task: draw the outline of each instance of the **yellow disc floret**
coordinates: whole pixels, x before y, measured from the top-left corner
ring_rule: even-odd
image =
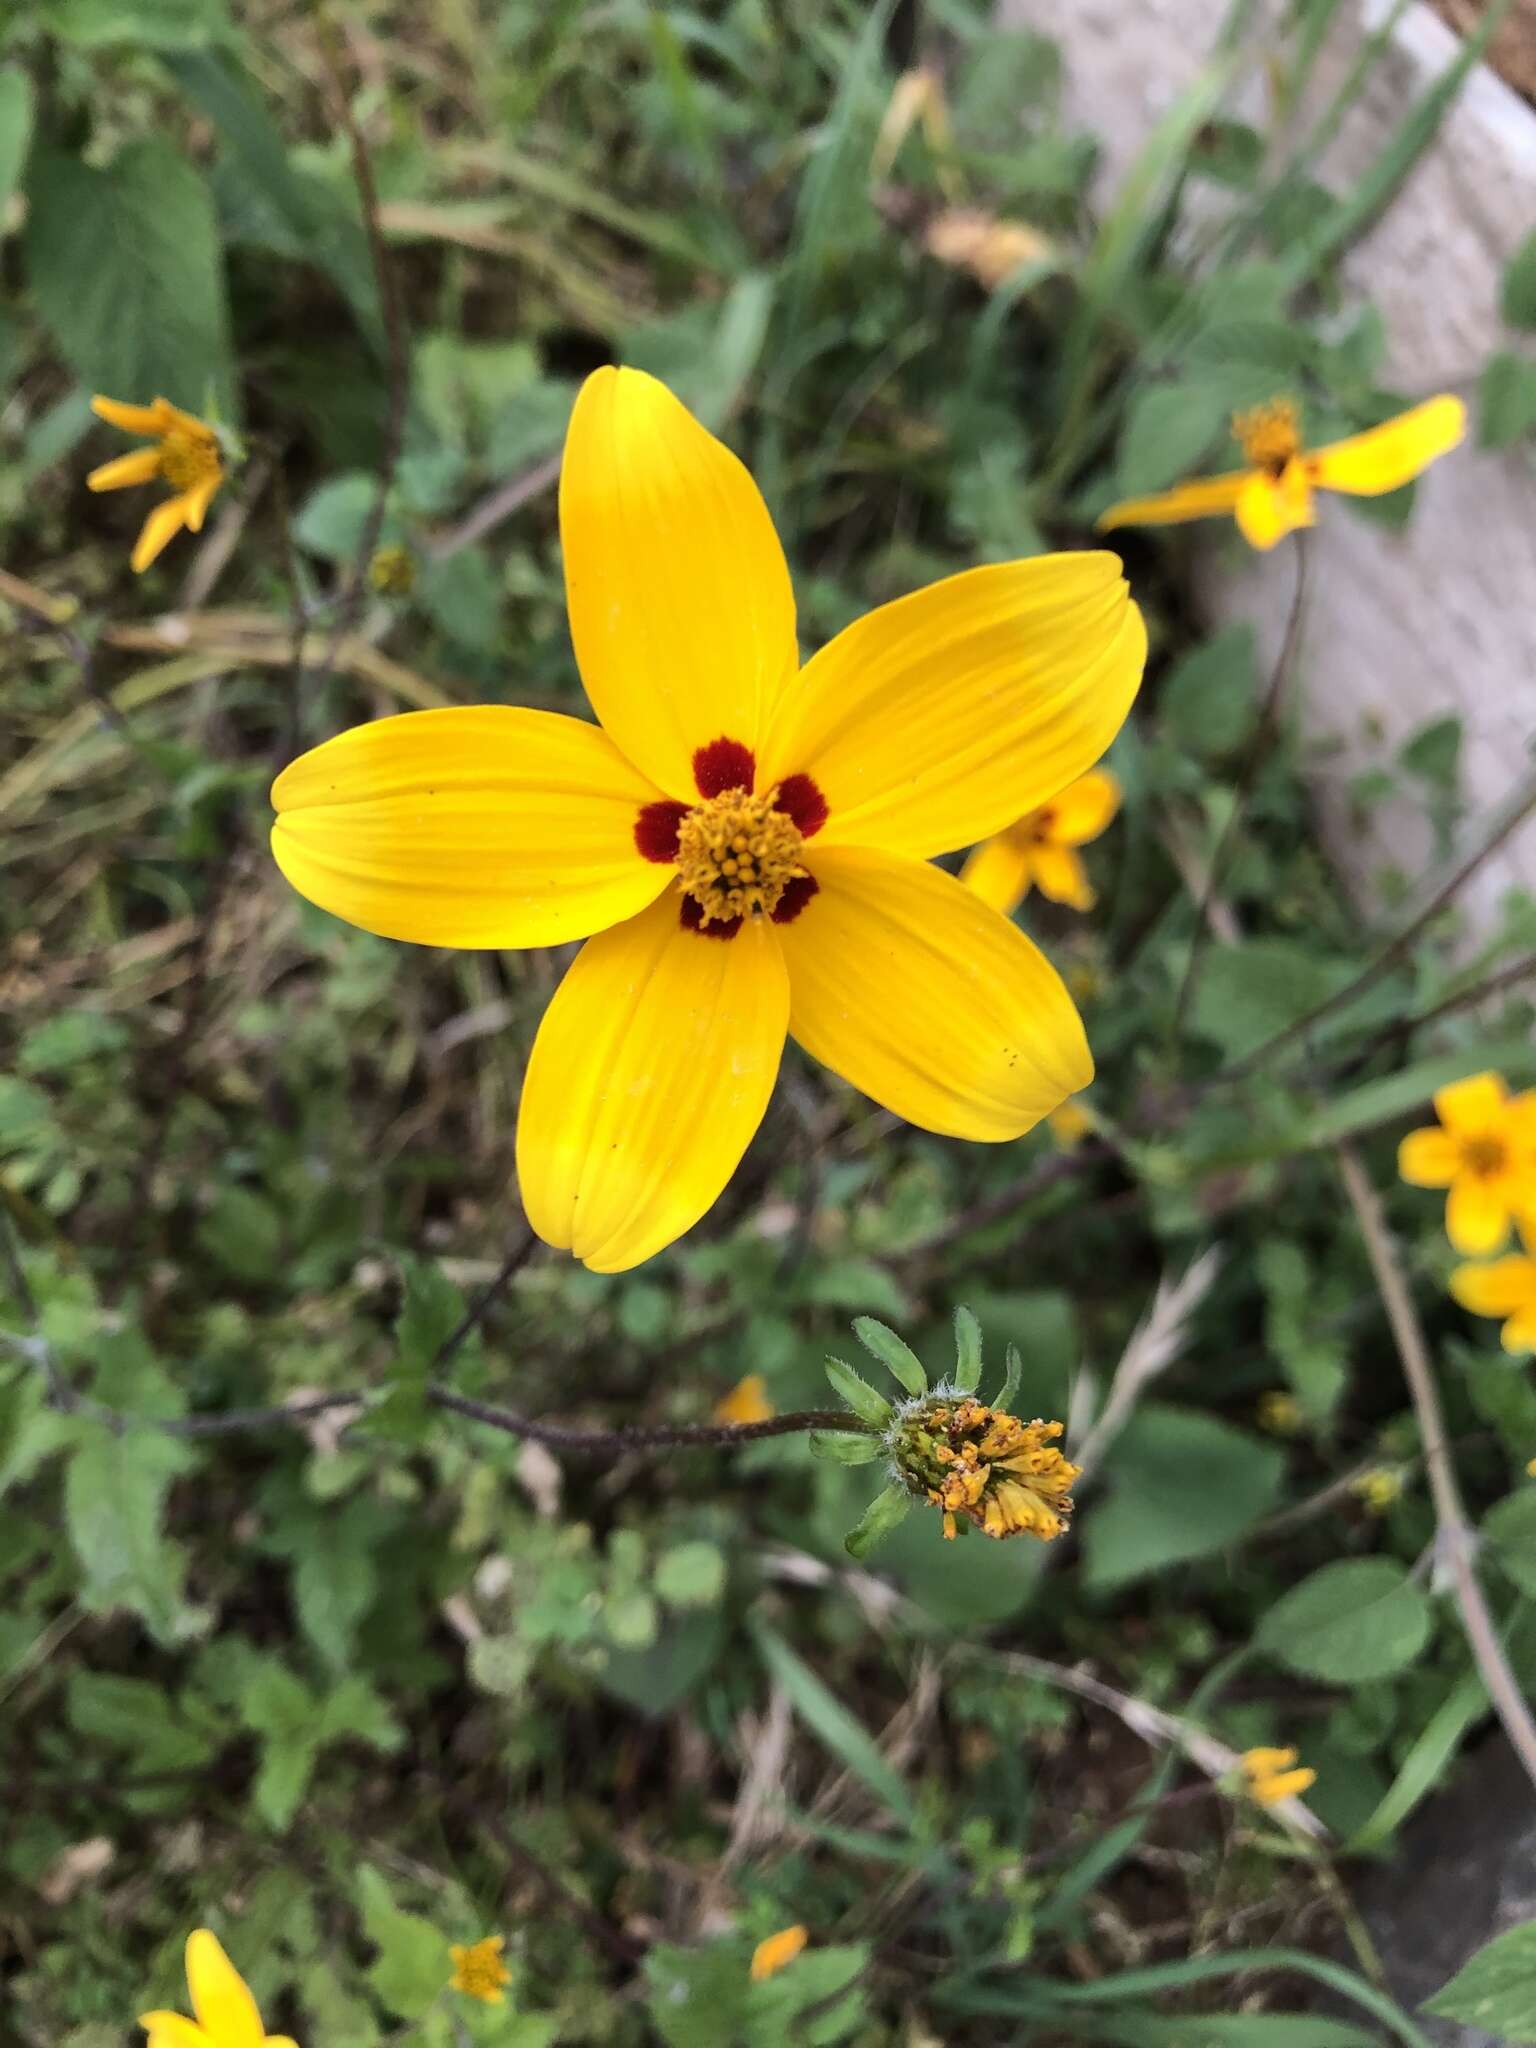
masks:
[[[158,473],[178,492],[190,491],[201,485],[216,484],[222,479],[222,467],[218,440],[212,430],[195,421],[178,419],[166,431],[158,451]]]
[[[1251,465],[1278,477],[1299,452],[1301,444],[1296,406],[1292,400],[1279,398],[1234,414],[1231,430]]]
[[[916,1404],[905,1417],[892,1444],[896,1466],[908,1486],[943,1512],[945,1538],[956,1537],[961,1517],[997,1540],[1024,1533],[1046,1542],[1063,1532],[1072,1512],[1071,1485],[1080,1472],[1054,1444],[1064,1431],[1062,1422],[1037,1420],[1029,1423],[969,1398],[938,1397]]]
[[[807,873],[800,863],[802,835],[790,816],[775,807],[776,788],[759,797],[734,788],[700,802],[679,822],[677,861],[680,887],[699,904],[702,925],[773,913],[790,881]]]

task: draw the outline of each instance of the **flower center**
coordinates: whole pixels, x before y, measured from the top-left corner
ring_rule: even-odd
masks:
[[[968,1396],[959,1399],[941,1394],[913,1407],[892,1444],[895,1465],[909,1488],[943,1511],[943,1536],[953,1538],[962,1518],[997,1540],[1024,1533],[1046,1542],[1062,1532],[1074,1510],[1069,1488],[1080,1472],[1054,1445],[1064,1425],[1037,1419],[1027,1424],[1003,1410],[991,1408]]]
[[[1491,1179],[1504,1171],[1508,1163],[1507,1149],[1503,1138],[1492,1134],[1482,1134],[1464,1139],[1461,1146],[1461,1162],[1468,1172],[1481,1179]]]
[[[791,816],[776,807],[778,787],[759,797],[737,787],[708,798],[684,814],[677,827],[677,862],[680,888],[698,904],[701,925],[773,913],[792,880],[807,875],[801,861],[803,836]]]
[[[210,433],[200,432],[179,424],[171,427],[161,442],[158,461],[160,475],[178,491],[184,491],[220,478],[222,471],[217,438]]]
[[[1278,478],[1299,452],[1300,442],[1296,406],[1290,399],[1277,399],[1233,415],[1232,430],[1250,464]]]

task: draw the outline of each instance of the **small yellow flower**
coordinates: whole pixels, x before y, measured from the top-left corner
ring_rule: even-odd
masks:
[[[410,594],[415,587],[416,571],[415,560],[408,548],[398,543],[389,543],[378,548],[369,561],[367,574],[370,587],[382,595],[401,596]]]
[[[911,1407],[890,1446],[895,1465],[908,1489],[942,1511],[944,1538],[956,1539],[962,1518],[998,1541],[1024,1533],[1047,1542],[1062,1533],[1074,1510],[1069,1488],[1081,1472],[1053,1444],[1065,1427],[1060,1421],[1024,1423],[1002,1410],[990,1408],[970,1396],[955,1397],[939,1394]]]
[[[755,1982],[770,1978],[794,1960],[807,1945],[808,1931],[804,1925],[794,1924],[768,1937],[756,1945],[750,1964],[750,1979]]]
[[[987,290],[995,291],[1025,265],[1053,260],[1056,246],[1040,229],[976,208],[955,206],[941,210],[923,228],[923,244],[929,254],[950,267],[967,271]]]
[[[184,1966],[196,2021],[171,2011],[156,2010],[139,2015],[139,2024],[149,2033],[146,2048],[297,2048],[291,2036],[266,2034],[255,2000],[213,1932],[199,1928],[187,1938]]]
[[[771,1420],[777,1412],[772,1402],[767,1398],[765,1382],[762,1375],[753,1373],[745,1376],[717,1403],[713,1411],[713,1420],[725,1423],[752,1423]]]
[[[1261,1395],[1257,1407],[1257,1417],[1260,1427],[1271,1433],[1279,1435],[1294,1435],[1301,1427],[1303,1419],[1300,1404],[1294,1394],[1287,1390],[1271,1389]]]
[[[1241,1765],[1247,1781],[1246,1790],[1260,1804],[1270,1806],[1305,1793],[1316,1781],[1316,1771],[1306,1767],[1297,1768],[1298,1752],[1293,1748],[1258,1747],[1248,1751],[1241,1757]]]
[[[790,1028],[805,1050],[900,1118],[948,1136],[999,1143],[1020,1137],[1093,1076],[1083,1025],[1059,977],[1024,935],[931,862],[1052,798],[1103,753],[1128,712],[1145,662],[1145,629],[1112,554],[1056,554],[976,568],[879,608],[799,665],[792,583],[767,507],[743,466],[660,382],[637,370],[602,368],[577,396],[563,456],[559,512],[575,657],[600,722],[500,704],[405,713],[348,730],[289,765],[275,784],[274,858],[301,895],[367,931],[420,944],[498,949],[586,941],[545,1012],[526,1068],[516,1146],[521,1198],[534,1231],[602,1273],[632,1269],[690,1229],[718,1198],[762,1120]]]
[[[93,470],[85,480],[92,491],[107,491],[163,479],[175,493],[150,511],[134,547],[130,566],[141,574],[182,528],[200,532],[208,506],[225,476],[218,435],[206,422],[157,397],[150,406],[122,403],[97,395],[91,401],[93,411],[102,419],[130,433],[153,439],[158,445],[125,454]]]
[[[499,1935],[485,1938],[471,1945],[450,1945],[450,1956],[454,1965],[449,1988],[488,2004],[501,2004],[505,2002],[504,1986],[511,1981],[511,1973],[502,1959],[505,1938]]]
[[[1502,1319],[1501,1346],[1514,1355],[1536,1351],[1536,1222],[1521,1217],[1517,1227],[1526,1251],[1496,1259],[1487,1264],[1463,1264],[1452,1271],[1448,1287],[1453,1298],[1472,1314]]]
[[[1071,1151],[1095,1128],[1094,1116],[1075,1096],[1050,1113],[1046,1121],[1052,1136],[1061,1149]]]
[[[1433,1098],[1441,1126],[1416,1130],[1404,1136],[1399,1149],[1399,1174],[1413,1186],[1449,1189],[1444,1226],[1454,1248],[1467,1255],[1481,1256],[1498,1250],[1506,1240],[1512,1219],[1522,1211],[1536,1212],[1536,1091],[1510,1097],[1501,1076],[1486,1071],[1440,1089]]]
[[[1234,416],[1233,433],[1250,465],[1243,470],[1183,483],[1167,491],[1114,504],[1097,521],[1100,531],[1130,524],[1164,524],[1232,513],[1245,539],[1256,549],[1269,550],[1287,533],[1314,523],[1314,492],[1319,489],[1372,497],[1400,488],[1463,439],[1467,412],[1460,398],[1441,394],[1359,435],[1308,452],[1302,448],[1294,403],[1283,398]]]
[[[1536,1456],[1527,1462],[1526,1471],[1528,1477],[1536,1478]]]
[[[971,852],[961,872],[962,882],[1003,915],[1011,915],[1035,885],[1051,900],[1087,912],[1097,901],[1076,848],[1098,837],[1115,817],[1121,800],[1120,785],[1113,774],[1101,768],[1083,776],[1056,795],[1050,803],[1033,810]]]
[[[1383,1515],[1400,1497],[1403,1490],[1402,1474],[1394,1468],[1381,1467],[1362,1474],[1352,1482],[1351,1489],[1371,1515]]]

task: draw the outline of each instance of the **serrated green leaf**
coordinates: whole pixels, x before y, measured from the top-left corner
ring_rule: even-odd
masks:
[[[869,1353],[883,1363],[909,1395],[920,1397],[928,1392],[928,1380],[925,1370],[916,1355],[896,1333],[873,1317],[860,1316],[853,1323],[854,1334]]]
[[[912,1497],[903,1485],[894,1482],[878,1495],[855,1526],[845,1537],[844,1546],[850,1556],[862,1560],[904,1520],[914,1504]]]
[[[871,1434],[837,1431],[817,1431],[811,1433],[808,1440],[812,1455],[824,1461],[854,1466],[873,1462],[883,1454],[884,1447],[879,1438]]]
[[[1536,2043],[1536,1920],[1510,1929],[1484,1946],[1423,2008],[1425,2012],[1492,2033],[1506,2041],[1521,2044]]]
[[[893,1412],[892,1404],[859,1376],[853,1369],[837,1358],[829,1356],[825,1361],[825,1369],[831,1385],[857,1416],[877,1428],[883,1428],[890,1422]]]
[[[1415,1661],[1429,1637],[1432,1617],[1426,1597],[1400,1564],[1386,1556],[1341,1560],[1324,1566],[1283,1597],[1260,1622],[1256,1642],[1299,1673],[1335,1684],[1352,1685],[1390,1676]]]
[[[954,1319],[956,1349],[955,1384],[963,1393],[974,1393],[979,1381],[983,1365],[981,1325],[973,1312],[963,1305],[956,1309]]]

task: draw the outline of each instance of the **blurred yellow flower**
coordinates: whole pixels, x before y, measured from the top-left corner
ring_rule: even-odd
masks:
[[[1510,1096],[1500,1075],[1484,1071],[1438,1090],[1433,1099],[1441,1125],[1412,1131],[1400,1142],[1399,1175],[1413,1186],[1449,1189],[1444,1224],[1452,1245],[1462,1253],[1477,1256],[1495,1251],[1506,1241],[1512,1219],[1523,1211],[1536,1212],[1536,1091]]]
[[[1260,1396],[1257,1406],[1257,1418],[1260,1426],[1272,1434],[1291,1435],[1297,1433],[1301,1427],[1303,1419],[1300,1403],[1291,1391],[1280,1389],[1270,1389]]]
[[[1536,1351],[1536,1224],[1521,1217],[1518,1227],[1525,1254],[1510,1254],[1486,1264],[1468,1264],[1457,1267],[1450,1276],[1449,1289],[1455,1301],[1475,1315],[1502,1319],[1501,1344],[1511,1355]]]
[[[1269,1806],[1304,1793],[1316,1782],[1316,1771],[1306,1767],[1297,1768],[1298,1752],[1293,1748],[1257,1747],[1244,1753],[1241,1762],[1249,1795],[1261,1804]]]
[[[450,1945],[450,1957],[454,1967],[449,1988],[488,2004],[501,2004],[505,2002],[504,1986],[511,1981],[511,1973],[502,1959],[505,1938],[499,1935],[485,1938],[471,1945]]]
[[[185,1969],[195,2021],[172,2011],[156,2010],[139,2015],[139,2023],[149,2033],[146,2048],[297,2048],[290,2035],[267,2035],[255,2000],[213,1932],[199,1928],[188,1937],[185,1953]]]
[[[1057,245],[1038,228],[976,208],[955,206],[940,210],[921,232],[927,253],[950,267],[967,271],[988,291],[995,291],[1026,264],[1049,263],[1055,259]]]
[[[930,862],[1057,794],[1103,753],[1131,706],[1145,659],[1145,630],[1112,554],[1059,554],[973,569],[879,608],[798,667],[793,589],[767,507],[743,466],[659,382],[637,370],[602,368],[581,389],[566,440],[559,501],[568,606],[577,661],[600,723],[502,704],[407,713],[346,731],[292,764],[276,781],[273,854],[300,894],[368,931],[421,944],[489,948],[546,946],[588,938],[546,1011],[527,1066],[516,1147],[522,1202],[537,1234],[603,1273],[633,1268],[691,1228],[720,1195],[763,1117],[789,1030],[807,1051],[896,1115],[941,1134],[994,1143],[1019,1137],[1093,1076],[1083,1025],[1059,977],[1026,937]]]
[[[1046,1121],[1054,1141],[1063,1150],[1073,1150],[1094,1128],[1094,1116],[1075,1096],[1050,1113]]]
[[[1403,1489],[1402,1475],[1396,1468],[1378,1467],[1357,1477],[1352,1483],[1351,1489],[1372,1515],[1383,1515],[1401,1496]]]
[[[1117,813],[1121,798],[1120,784],[1111,772],[1100,769],[1088,773],[975,849],[962,867],[961,880],[984,901],[1007,916],[1017,909],[1033,885],[1054,901],[1086,912],[1096,901],[1077,848],[1101,835]]]
[[[1533,1458],[1527,1462],[1526,1471],[1526,1475],[1536,1479],[1536,1458]]]
[[[756,1945],[750,1964],[750,1979],[755,1982],[769,1978],[784,1968],[800,1954],[807,1944],[808,1932],[805,1926],[796,1923],[768,1937]]]
[[[753,1423],[772,1419],[777,1411],[766,1395],[766,1385],[762,1375],[754,1373],[742,1378],[714,1407],[713,1416],[716,1421],[727,1423]]]
[[[1250,465],[1243,470],[1186,482],[1163,492],[1114,504],[1098,519],[1100,531],[1130,524],[1174,523],[1232,513],[1245,539],[1258,550],[1270,549],[1287,533],[1314,523],[1314,491],[1322,489],[1363,496],[1379,495],[1400,488],[1463,439],[1467,412],[1460,398],[1441,394],[1365,432],[1311,451],[1302,449],[1295,404],[1283,398],[1234,416],[1233,433]]]
[[[225,479],[218,435],[209,424],[157,397],[150,406],[122,403],[97,395],[91,400],[92,410],[102,419],[130,433],[153,439],[158,445],[122,455],[91,471],[86,480],[91,491],[107,491],[159,480],[170,485],[174,493],[149,513],[130,557],[134,572],[142,573],[180,530],[200,531],[210,501]]]

